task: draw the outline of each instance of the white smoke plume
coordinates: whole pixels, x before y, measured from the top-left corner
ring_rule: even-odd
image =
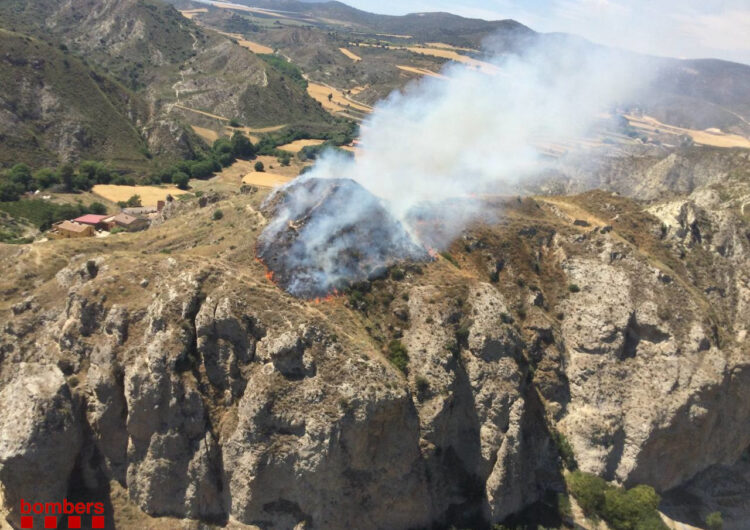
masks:
[[[451,200],[490,194],[508,194],[520,183],[543,170],[549,162],[540,152],[539,145],[551,142],[571,142],[584,137],[605,113],[630,100],[648,84],[651,77],[647,61],[634,56],[558,37],[547,37],[521,55],[500,55],[490,60],[493,66],[479,70],[474,67],[452,64],[442,72],[447,79],[424,79],[382,101],[362,126],[361,151],[354,160],[331,152],[325,154],[312,170],[286,188],[286,206],[264,235],[266,242],[280,236],[278,230],[300,216],[309,202],[309,192],[297,185],[300,179],[352,179],[381,200],[384,207],[407,228],[416,242],[431,247],[447,246],[473,216],[484,214],[481,200],[459,201],[460,207],[450,208]],[[335,234],[352,225],[367,226],[366,209],[359,209],[354,196],[346,207],[320,208],[314,214],[330,218],[315,224],[328,230],[326,234],[308,232],[305,237],[326,241],[326,257],[298,252],[295,259],[314,263],[324,277],[327,273],[340,282],[340,274],[327,264],[336,263],[331,254],[346,250],[337,247]],[[425,237],[410,222],[416,209],[427,213],[439,207],[438,216],[450,230]]]

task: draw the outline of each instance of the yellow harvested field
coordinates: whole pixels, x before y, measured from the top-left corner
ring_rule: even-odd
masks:
[[[186,18],[191,19],[192,19],[198,14],[203,13],[207,13],[209,9],[203,8],[199,8],[197,9],[183,10],[179,12]]]
[[[277,126],[273,126],[261,128],[241,127],[236,127],[226,126],[224,130],[227,136],[232,136],[236,130],[237,131],[241,132],[251,140],[251,142],[256,143],[260,141],[258,134],[262,134],[266,133],[275,132],[283,129],[287,125],[279,125]]]
[[[360,43],[351,43],[349,44],[365,47],[375,47],[390,50],[407,50],[413,53],[446,59],[462,63],[466,65],[477,69],[485,73],[495,75],[501,73],[501,69],[493,64],[478,60],[472,58],[457,52],[456,49],[450,48],[423,46],[392,46],[376,44]]]
[[[318,139],[301,139],[278,147],[278,149],[294,153],[297,153],[303,149],[304,147],[321,145],[326,140]]]
[[[347,97],[342,91],[335,88],[324,85],[308,82],[308,94],[322,104],[324,108],[330,112],[343,112],[352,109],[368,113],[372,111],[372,107],[355,101]],[[333,96],[329,101],[329,95]]]
[[[134,195],[139,195],[144,206],[156,206],[158,200],[165,200],[168,194],[174,197],[188,193],[173,186],[165,186],[161,187],[153,186],[143,186],[105,185],[99,184],[92,187],[92,193],[112,202],[126,201]]]
[[[380,33],[382,34],[375,34],[378,36],[390,37],[399,38],[410,39],[414,37],[410,35],[390,34],[384,34]]]
[[[252,185],[263,187],[277,187],[285,184],[293,179],[292,177],[288,177],[268,172],[259,172],[253,171],[246,174],[242,179],[242,183]]]
[[[407,72],[413,73],[418,75],[427,76],[443,79],[447,79],[447,77],[443,75],[427,69],[413,67],[402,65],[397,65],[397,68]]]
[[[338,49],[346,56],[356,62],[360,61],[363,59],[361,57],[353,53],[347,49],[342,47]]]
[[[210,144],[217,140],[219,138],[219,134],[216,131],[209,129],[192,125],[191,127],[195,133],[206,141]]]
[[[436,42],[426,42],[426,46],[433,48],[437,48],[444,49],[459,51],[474,52],[479,51],[474,49],[469,48],[459,47],[444,43]]]
[[[274,132],[278,131],[286,127],[286,124],[279,125],[264,127],[257,128],[249,127],[238,127],[236,128],[229,126],[227,128],[231,133],[235,130],[239,130],[248,134],[254,133],[259,134]]]
[[[276,182],[284,183],[294,179],[299,175],[303,168],[312,164],[310,161],[302,162],[293,156],[289,166],[281,166],[276,156],[259,156],[253,160],[238,160],[230,166],[225,168],[212,179],[208,181],[195,181],[199,183],[207,182],[213,184],[222,183],[237,189],[243,181],[246,176],[251,175],[248,179],[248,183],[262,186],[277,185]],[[255,162],[263,162],[266,172],[255,172],[254,168]]]
[[[695,143],[715,147],[730,148],[737,147],[750,149],[750,139],[744,137],[739,135],[724,133],[717,129],[701,130],[697,130],[682,128],[665,124],[649,116],[644,116],[640,117],[629,115],[625,115],[632,126],[647,132],[654,132],[658,129],[660,133],[670,134],[679,136],[683,135],[687,135],[691,137]]]
[[[273,49],[267,46],[251,41],[245,39],[241,34],[227,33],[219,31],[219,33],[228,37],[235,39],[239,45],[243,47],[248,49],[254,53],[259,54],[273,54]]]
[[[496,66],[486,62],[477,60],[460,54],[453,50],[438,48],[415,46],[409,46],[405,48],[414,53],[448,59],[468,65],[489,74],[497,74],[501,70]]]
[[[352,88],[348,91],[351,95],[355,95],[355,96],[362,92],[368,88],[369,88],[369,85],[365,86],[357,86]]]
[[[280,13],[271,10],[259,8],[250,7],[243,5],[233,3],[229,2],[222,2],[212,1],[211,4],[212,5],[219,8],[236,10],[273,16],[279,18],[288,18],[288,17]]]

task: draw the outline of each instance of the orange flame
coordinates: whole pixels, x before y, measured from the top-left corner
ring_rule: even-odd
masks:
[[[318,305],[322,303],[327,303],[335,301],[340,295],[339,291],[334,288],[332,292],[323,297],[317,297],[311,300],[314,304]]]

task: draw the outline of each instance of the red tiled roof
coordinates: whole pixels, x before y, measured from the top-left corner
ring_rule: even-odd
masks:
[[[84,224],[95,225],[103,221],[107,216],[103,215],[88,214],[77,218],[72,221]]]

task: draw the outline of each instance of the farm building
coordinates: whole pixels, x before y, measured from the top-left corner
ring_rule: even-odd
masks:
[[[109,216],[103,215],[87,214],[72,220],[74,222],[86,225],[92,226],[96,229],[106,229],[106,225],[103,221]]]
[[[93,225],[81,224],[76,222],[65,220],[53,226],[53,230],[49,233],[53,237],[62,239],[67,238],[74,238],[93,237],[95,234],[95,229]]]
[[[119,227],[129,231],[135,231],[142,230],[148,227],[150,221],[136,217],[123,212],[121,212],[116,215],[105,218],[103,221],[111,231],[114,227]]]
[[[159,200],[156,207],[151,206],[139,207],[127,207],[122,209],[122,213],[136,217],[146,217],[151,214],[155,214],[159,212],[164,208],[165,202],[161,200]]]

